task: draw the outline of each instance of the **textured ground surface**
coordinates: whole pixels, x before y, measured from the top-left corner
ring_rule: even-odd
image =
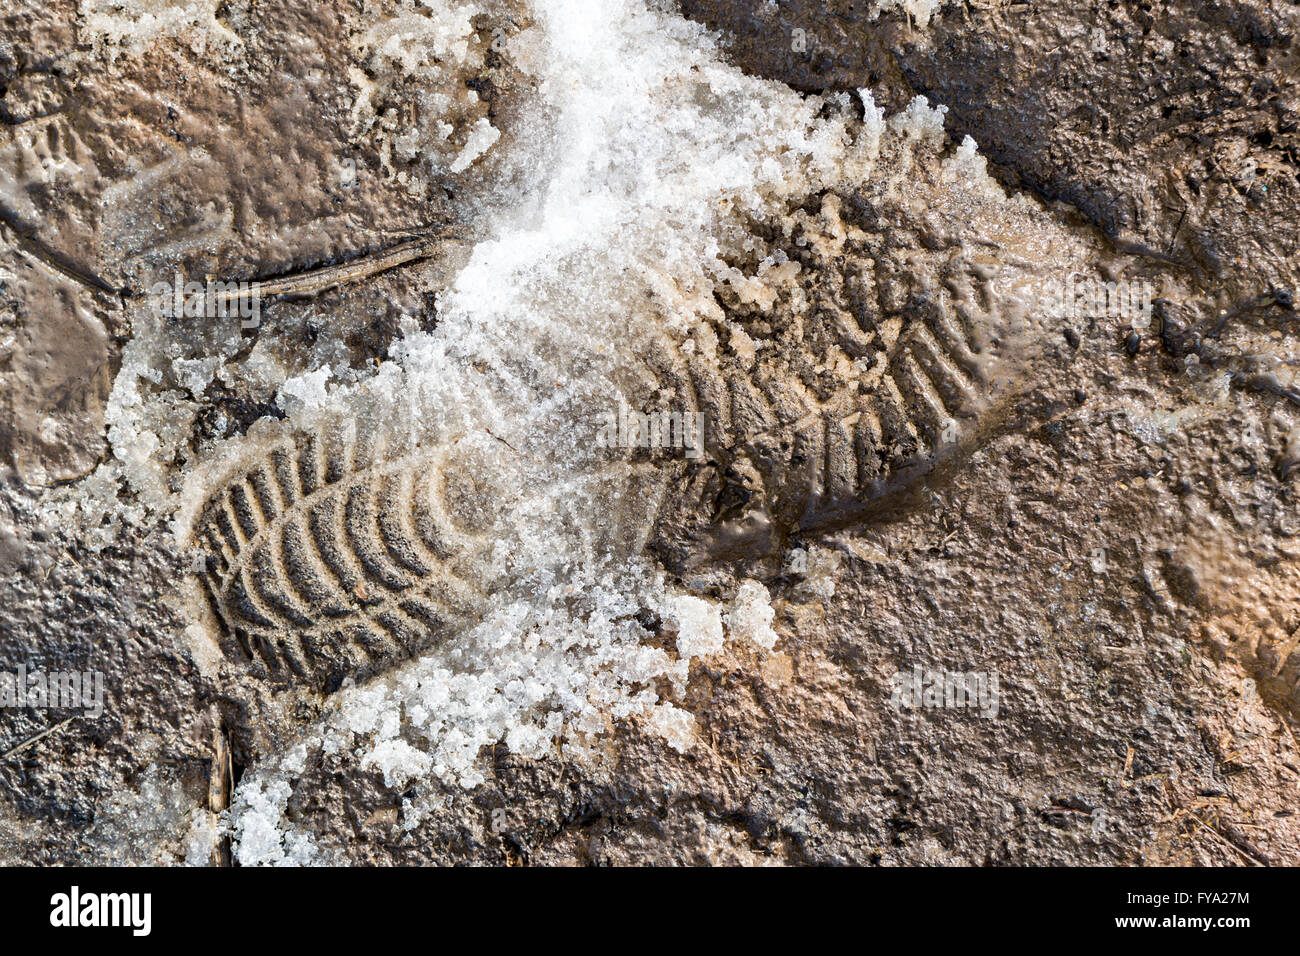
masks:
[[[391,784],[345,751],[308,752],[282,813],[334,861],[395,863],[1300,864],[1300,512],[1296,501],[1300,438],[1296,296],[1300,293],[1300,8],[1285,2],[948,5],[925,28],[848,3],[747,4],[682,0],[684,15],[719,31],[730,64],[810,95],[868,88],[890,115],[921,94],[946,107],[951,142],[973,136],[999,184],[1045,204],[1037,219],[1085,249],[1078,258],[1159,284],[1151,327],[1089,317],[1044,328],[1022,375],[949,462],[863,515],[795,494],[796,506],[753,494],[803,480],[798,450],[777,462],[735,451],[763,429],[713,434],[703,462],[674,464],[678,507],[661,513],[646,545],[681,588],[725,606],[742,576],[763,581],[776,608],[774,652],[732,645],[696,660],[673,699],[695,717],[694,745],[680,750],[633,720],[598,738],[598,761],[490,749],[481,785]],[[151,511],[96,535],[97,521],[51,519],[50,495],[81,482],[131,436],[107,431],[110,390],[133,340],[166,354],[178,396],[175,435],[158,432],[179,493],[181,466],[281,418],[274,383],[331,361],[365,377],[401,335],[437,329],[436,295],[485,214],[528,186],[530,170],[510,157],[536,83],[497,39],[530,30],[531,11],[504,3],[473,19],[478,44],[444,73],[451,137],[404,152],[401,129],[427,129],[428,78],[372,79],[372,112],[358,120],[355,47],[365,17],[350,5],[229,4],[200,50],[165,33],[138,50],[87,29],[90,4],[18,2],[0,15],[0,658],[5,668],[104,671],[106,712],[73,722],[0,762],[0,860],[55,863],[207,860],[229,861],[229,840],[200,826],[244,777],[329,713],[329,697],[204,658],[183,584],[194,559]],[[914,314],[920,291],[889,292],[890,256],[937,275],[973,206],[934,215],[861,187],[789,201],[779,222],[749,221],[757,242],[726,261],[746,273],[778,247],[803,269],[770,303],[719,291],[715,324],[773,337],[769,369],[793,382],[809,349],[823,360],[857,275],[874,274],[882,316]],[[427,268],[394,270],[304,299],[271,302],[258,329],[141,332],[142,310],[123,294],[169,274],[267,277],[382,249],[429,222],[451,223],[460,235]],[[890,705],[891,677],[916,667],[999,675],[998,715]],[[64,718],[60,712],[0,709],[0,754]],[[450,171],[482,118],[501,130],[501,144],[467,170]],[[185,381],[205,355],[219,355],[230,373]],[[673,628],[648,613],[640,623],[662,643]],[[916,190],[941,204],[944,187],[916,175]],[[129,468],[111,493],[132,508]],[[417,156],[440,148],[446,160],[431,174]],[[225,30],[241,42],[219,57]]]

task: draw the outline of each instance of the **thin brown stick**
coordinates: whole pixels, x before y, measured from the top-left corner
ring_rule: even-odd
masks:
[[[1245,850],[1194,814],[1189,814],[1190,818],[1212,835],[1223,845],[1237,854],[1253,866],[1260,867],[1267,866],[1266,862],[1253,854]]]
[[[35,744],[44,738],[54,733],[75,720],[78,715],[74,715],[50,727],[17,745],[0,756],[1,762]]]
[[[232,756],[227,735],[218,716],[214,714],[214,722],[212,740],[213,757],[208,783],[208,808],[214,828],[218,822],[220,814],[229,808],[232,778]],[[211,864],[219,867],[231,865],[231,850],[229,836],[221,835],[214,841]]]
[[[446,240],[446,236],[440,233],[414,239],[335,265],[310,270],[275,278],[250,281],[247,289],[230,289],[212,294],[211,300],[216,303],[227,303],[255,296],[265,298],[281,296],[307,296],[347,283],[363,280],[408,263],[432,257]]]
[[[0,210],[0,239],[27,257],[36,261],[52,272],[90,291],[108,296],[120,307],[123,291],[115,288],[98,276],[82,269],[26,232],[23,228]]]

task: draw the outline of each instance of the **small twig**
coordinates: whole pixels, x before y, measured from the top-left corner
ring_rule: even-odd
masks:
[[[1176,227],[1173,233],[1168,247],[1166,251],[1166,255],[1172,255],[1177,238],[1185,219],[1188,210],[1188,206],[1184,206]]]
[[[1205,829],[1224,845],[1235,852],[1252,865],[1262,867],[1268,864],[1251,853],[1248,853],[1227,837],[1192,813],[1188,816]]]
[[[107,295],[120,307],[123,290],[115,288],[100,277],[82,269],[62,255],[29,234],[29,230],[0,208],[0,238],[7,242],[20,253],[40,263],[52,272],[90,291]]]
[[[494,434],[490,429],[484,428],[484,430],[488,435],[517,453],[518,454],[517,449],[506,440]]]
[[[213,303],[227,303],[255,296],[266,297],[310,295],[333,287],[367,278],[411,262],[432,257],[446,240],[445,234],[439,232],[397,244],[388,248],[335,265],[305,271],[276,278],[251,281],[246,289],[230,289],[211,295]]]
[[[6,752],[0,756],[0,762],[26,749],[75,720],[78,715],[74,715],[57,724],[52,726],[29,738]]]
[[[208,784],[208,809],[214,829],[222,813],[229,808],[232,779],[232,757],[228,736],[215,713],[212,740],[213,755]],[[231,850],[229,836],[221,835],[214,842],[211,860],[212,866],[231,866]]]

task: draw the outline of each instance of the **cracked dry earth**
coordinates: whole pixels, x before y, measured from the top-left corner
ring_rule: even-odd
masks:
[[[951,864],[1272,865],[1300,863],[1300,509],[1300,327],[1300,93],[1294,2],[925,3],[360,0],[312,5],[186,0],[16,1],[0,20],[0,674],[101,673],[103,711],[0,700],[0,860],[9,863]],[[918,671],[985,677],[979,707],[899,699],[900,682]],[[663,412],[658,445],[626,439],[630,420]],[[1140,289],[1121,309],[1060,291]],[[255,295],[214,292],[208,280],[257,283]]]

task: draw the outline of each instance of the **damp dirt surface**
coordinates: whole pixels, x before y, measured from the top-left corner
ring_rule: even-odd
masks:
[[[680,479],[707,486],[713,508],[661,517],[652,548],[679,587],[723,602],[743,576],[761,579],[772,596],[777,647],[763,659],[730,648],[694,664],[678,703],[695,715],[697,744],[682,753],[634,725],[617,727],[595,769],[557,757],[520,758],[502,744],[485,756],[486,782],[472,789],[437,784],[420,809],[347,754],[311,754],[284,810],[342,863],[397,864],[1298,865],[1300,852],[1300,391],[1291,383],[1300,359],[1300,6],[1275,0],[1120,4],[998,3],[943,6],[925,29],[860,3],[681,1],[682,14],[721,33],[728,63],[809,94],[869,88],[889,114],[921,94],[946,107],[951,140],[973,137],[1001,186],[1039,198],[1101,250],[1178,293],[1155,301],[1150,325],[1080,316],[1044,338],[1024,386],[1007,393],[980,438],[864,515],[780,522],[779,538],[741,534],[700,562],[690,549],[725,506],[744,513],[751,486],[714,447]],[[133,295],[162,275],[276,277],[361,259],[435,222],[472,236],[479,188],[471,178],[395,179],[377,131],[355,135],[346,43],[351,5],[233,4],[223,13],[247,40],[236,56],[197,61],[174,39],[119,59],[92,56],[76,4],[17,1],[0,14],[0,602],[1,669],[104,674],[104,713],[0,707],[0,863],[230,863],[229,841],[194,838],[259,760],[284,750],[327,709],[327,697],[198,660],[179,586],[193,565],[160,520],[125,529],[96,549],[40,507],[47,494],[88,476],[109,452],[105,407],[134,323]],[[361,371],[385,356],[411,313],[436,328],[435,279],[394,269],[321,294],[320,300],[275,299],[230,354],[247,358],[264,340],[305,363],[328,350]],[[265,388],[215,380],[203,390],[189,440],[200,448],[279,414]],[[806,296],[828,315],[845,292],[834,276],[886,270],[887,248],[849,244],[831,251],[800,243]],[[997,693],[980,707],[897,700],[900,675],[980,674]],[[524,80],[495,52],[462,79],[506,137]],[[933,252],[927,224],[877,203],[892,219],[869,227]],[[793,324],[789,301],[755,317],[751,303],[720,300],[729,321]],[[486,45],[528,22],[506,6],[473,24]]]

